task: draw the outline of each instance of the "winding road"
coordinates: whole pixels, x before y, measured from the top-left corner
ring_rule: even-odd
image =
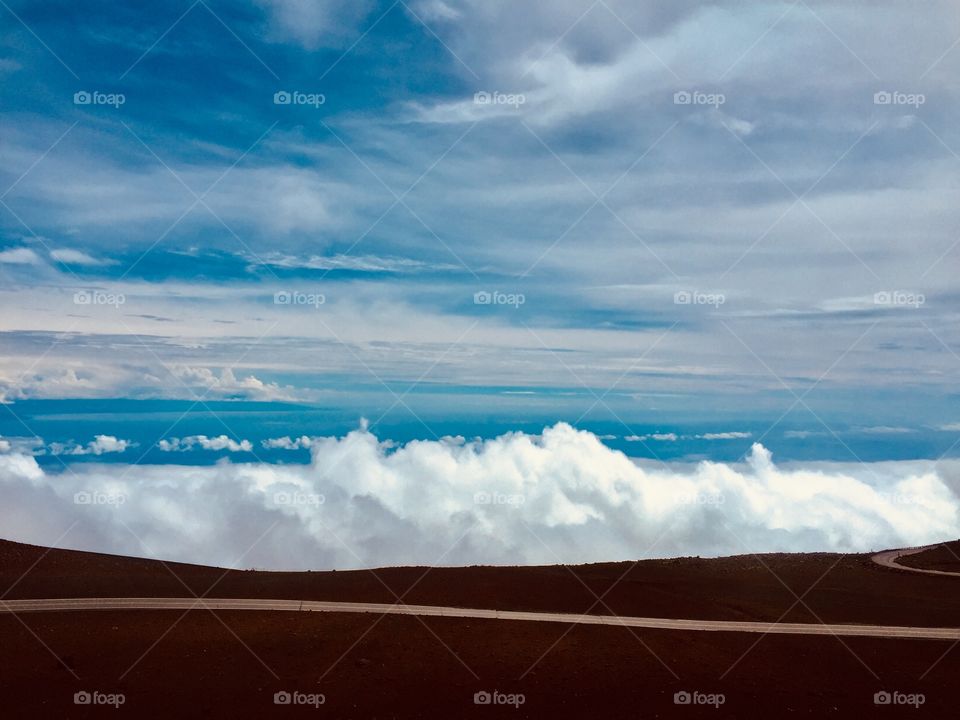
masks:
[[[894,569],[931,575],[950,576],[960,576],[960,573],[912,567],[899,564],[897,560],[902,557],[919,553],[928,550],[940,547],[942,543],[935,544],[910,548],[888,550],[876,554],[871,557],[873,561],[882,566]]]
[[[274,611],[363,613],[487,619],[574,624],[606,625],[666,630],[805,635],[820,635],[951,640],[960,640],[960,628],[911,627],[844,624],[783,623],[655,618],[512,611],[416,605],[261,599],[134,598],[73,598],[0,601],[0,613],[9,613],[122,610],[184,610]]]

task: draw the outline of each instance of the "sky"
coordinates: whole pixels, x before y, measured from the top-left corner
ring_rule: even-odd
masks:
[[[453,439],[478,457],[521,433],[540,448],[547,433],[585,432],[613,454],[685,475],[706,461],[749,476],[750,459],[772,451],[775,462],[840,463],[869,484],[878,463],[903,462],[903,479],[960,455],[958,291],[960,151],[960,6],[947,0],[842,2],[396,0],[188,0],[134,5],[2,0],[0,15],[0,452],[41,482],[80,473],[178,472],[237,466],[318,468],[318,448],[352,433],[384,443],[385,458],[417,441],[442,451]]]

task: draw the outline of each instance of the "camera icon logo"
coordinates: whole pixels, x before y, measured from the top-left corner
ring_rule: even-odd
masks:
[[[92,696],[90,692],[84,691],[80,691],[75,693],[73,697],[74,704],[79,705],[88,705],[92,703]]]
[[[880,691],[875,693],[873,698],[876,705],[890,705],[892,702],[892,696],[890,692],[884,691]]]
[[[274,294],[274,304],[281,305],[287,305],[291,304],[292,296],[291,292],[285,291],[279,291]]]
[[[82,505],[87,505],[92,504],[93,497],[88,491],[82,491],[78,492],[74,495],[74,500],[75,504]]]
[[[891,93],[887,91],[879,91],[874,94],[874,104],[879,105],[888,105],[892,104],[893,97]]]
[[[481,291],[474,293],[474,304],[481,305],[488,305],[492,303],[492,294],[487,291]]]
[[[674,294],[674,303],[680,305],[687,305],[691,304],[692,298],[692,294],[688,291],[679,291]]]
[[[679,105],[688,105],[692,103],[692,96],[690,92],[686,91],[679,91],[674,93],[673,98],[674,104]]]
[[[488,705],[492,703],[492,694],[486,691],[480,691],[474,694],[474,704],[479,705]]]
[[[892,301],[891,293],[887,291],[883,291],[875,293],[874,298],[874,303],[878,305],[890,305]]]
[[[92,293],[89,291],[76,291],[73,296],[73,300],[74,304],[81,305],[87,305],[91,304],[92,298]]]
[[[491,104],[492,98],[490,93],[486,91],[480,91],[474,94],[474,100],[475,104],[482,105],[486,105]]]
[[[290,692],[284,691],[279,691],[274,694],[274,704],[279,705],[288,705],[292,704],[293,697]]]
[[[273,100],[274,104],[279,105],[287,105],[291,104],[292,100],[291,92],[286,91],[278,91],[274,93]]]
[[[687,705],[691,704],[693,699],[691,694],[687,691],[679,691],[674,694],[674,703],[678,705]]]
[[[74,104],[79,105],[88,105],[92,103],[92,96],[90,92],[86,91],[79,91],[74,93],[73,100]]]

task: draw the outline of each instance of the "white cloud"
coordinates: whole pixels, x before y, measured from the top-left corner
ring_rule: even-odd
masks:
[[[910,428],[893,426],[875,426],[869,427],[858,428],[858,431],[864,434],[879,435],[885,435],[908,434],[915,432],[915,430]]]
[[[117,262],[110,259],[96,258],[84,252],[78,250],[66,248],[54,249],[49,252],[52,259],[58,262],[70,265],[95,266],[113,265]]]
[[[949,432],[960,432],[960,422],[956,423],[951,423],[940,425],[937,429],[942,431]]]
[[[251,452],[253,448],[252,442],[245,439],[238,441],[224,435],[209,437],[205,435],[195,435],[182,438],[176,438],[164,439],[158,442],[158,448],[165,452],[179,452],[190,451],[197,447],[204,450],[216,451],[227,450],[231,452]]]
[[[650,440],[675,442],[681,439],[722,440],[750,438],[753,434],[749,432],[731,432],[709,433],[690,435],[681,435],[672,432],[668,433],[655,433],[643,435],[631,435],[623,438],[629,442],[638,442]]]
[[[41,370],[44,363],[34,361],[27,367],[26,371],[18,373],[15,367],[8,369],[0,366],[0,402],[8,402],[29,397],[61,398],[76,397],[86,398],[102,394],[107,387],[116,390],[118,381],[126,374],[124,370],[115,366],[105,369],[94,367],[81,370],[61,367],[64,361],[60,359],[59,363],[51,363]]]
[[[633,559],[662,535],[656,551],[659,556],[777,551],[857,551],[929,543],[960,535],[957,489],[960,478],[959,461],[917,461],[776,466],[767,450],[756,443],[746,464],[634,462],[593,435],[558,423],[537,437],[513,432],[491,440],[414,441],[397,448],[360,428],[342,438],[319,438],[313,443],[310,465],[221,464],[216,466],[138,466],[135,480],[127,476],[125,465],[76,465],[73,472],[47,475],[29,455],[0,454],[0,525],[9,539],[49,545],[76,519],[80,523],[64,543],[77,548],[121,553],[152,554],[179,561],[278,568],[362,567],[405,564],[550,563]],[[123,494],[126,502],[109,507],[73,504],[77,492]],[[144,547],[136,545],[124,523],[143,539]],[[252,540],[276,526],[246,554]]]
[[[67,455],[74,456],[93,455],[97,456],[110,453],[123,453],[129,448],[137,447],[138,443],[108,435],[96,435],[94,440],[89,442],[84,446],[73,442],[65,443],[50,443],[48,450],[53,455]]]
[[[27,455],[42,455],[46,453],[47,449],[42,438],[34,436],[12,436],[10,437],[0,437],[0,454],[7,453],[15,453]]]
[[[416,4],[416,13],[425,21],[448,21],[455,20],[461,17],[461,12],[442,0],[425,0]]]
[[[350,270],[368,272],[415,272],[449,270],[461,270],[462,266],[448,263],[426,262],[400,257],[381,257],[369,255],[350,256],[341,254],[326,256],[312,255],[308,257],[300,257],[275,253],[263,255],[257,258],[251,258],[257,266],[264,264],[276,267],[322,270]]]
[[[302,436],[297,438],[285,437],[267,439],[262,441],[262,446],[267,449],[276,449],[293,450],[306,449],[310,448],[313,443],[313,439],[307,436]]]
[[[320,3],[316,0],[257,0],[257,4],[267,10],[270,16],[270,33],[275,40],[291,40],[310,50],[341,44],[345,39],[357,31],[357,27],[373,7],[371,0],[324,0]]]
[[[676,442],[680,437],[675,433],[652,433],[654,434],[640,435],[633,435],[625,436],[624,439],[629,442],[641,442],[649,440],[663,441]]]
[[[0,264],[29,265],[41,265],[43,262],[39,255],[32,249],[24,247],[19,247],[0,251]]]
[[[252,374],[238,379],[231,368],[223,368],[218,376],[213,369],[201,367],[177,366],[173,368],[173,373],[185,384],[190,387],[201,387],[211,394],[218,396],[241,396],[248,399],[259,400],[296,400],[298,394],[295,387],[282,387],[275,383],[264,382]]]
[[[96,455],[107,453],[123,452],[128,448],[138,445],[128,440],[123,440],[119,439],[114,436],[104,435],[96,435],[94,441],[88,444],[88,450]]]

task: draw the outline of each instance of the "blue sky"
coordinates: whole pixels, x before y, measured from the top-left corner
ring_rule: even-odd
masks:
[[[562,420],[610,438],[604,441],[637,457],[738,459],[759,439],[785,457],[842,460],[938,458],[958,441],[958,221],[960,13],[955,3],[840,3],[444,2],[297,2],[45,3],[7,1],[0,9],[0,395],[0,437],[79,445],[110,434],[137,446],[93,458],[165,462],[158,440],[199,436],[249,438],[264,459],[274,459],[261,442],[283,436],[343,434],[366,417],[380,435],[399,441],[533,431]]]

